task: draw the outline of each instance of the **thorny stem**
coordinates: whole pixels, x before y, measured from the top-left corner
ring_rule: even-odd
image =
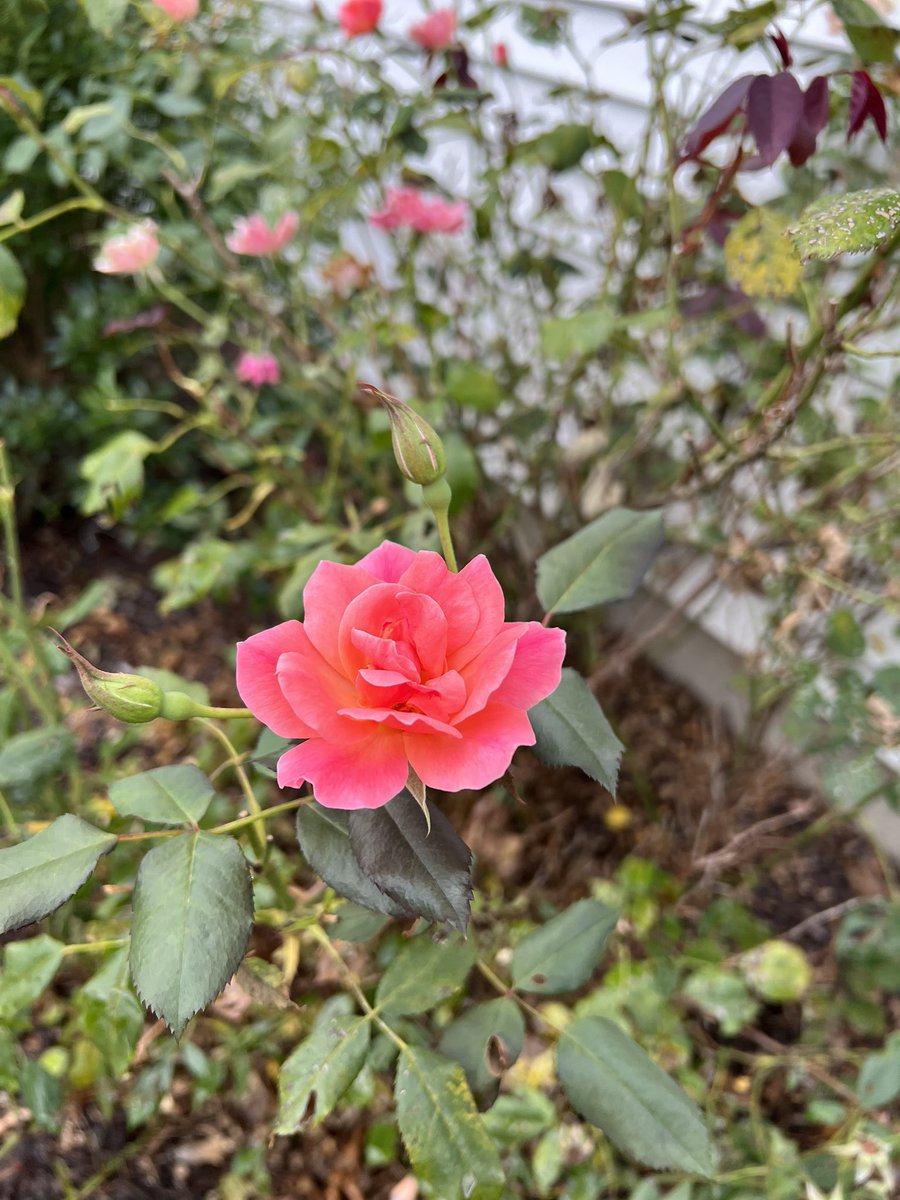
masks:
[[[407,1049],[407,1044],[379,1014],[377,1009],[370,1004],[362,989],[360,983],[320,925],[316,924],[308,927],[309,934],[334,961],[351,992],[368,1018],[373,1021],[395,1046],[402,1052]]]
[[[2,521],[11,598],[20,613],[24,611],[24,595],[22,579],[20,551],[14,512],[14,499],[15,491],[9,467],[9,463],[4,440],[0,439],[0,521]]]
[[[215,835],[230,833],[262,823],[273,817],[298,808],[308,802],[309,797],[300,797],[295,799],[222,824],[203,831]],[[178,836],[185,832],[184,828],[155,831],[148,831],[132,834],[119,834],[117,841],[139,841]]]
[[[262,811],[242,763],[240,756],[225,732],[205,717],[197,717],[196,719],[216,738],[229,754],[228,764],[233,767],[247,804],[250,813],[256,820],[248,825],[250,838],[258,855],[264,857],[267,849],[264,830],[258,824]]]

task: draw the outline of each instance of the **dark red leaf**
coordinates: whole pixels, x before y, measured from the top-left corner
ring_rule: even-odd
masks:
[[[878,89],[866,71],[857,70],[852,73],[853,80],[850,101],[847,140],[849,141],[861,128],[868,116],[872,118],[882,142],[886,141],[887,127],[887,115],[884,101]]]
[[[734,117],[744,106],[750,86],[757,77],[752,75],[746,75],[731,83],[701,116],[686,137],[679,158],[680,163],[698,158],[709,144],[726,129]]]
[[[828,90],[828,77],[823,75],[814,78],[804,94],[802,116],[788,150],[791,163],[796,167],[803,165],[815,151],[817,135],[826,124],[829,113]]]
[[[760,156],[767,166],[773,164],[778,157],[792,142],[803,114],[803,94],[794,76],[786,72],[773,76],[757,76],[750,87],[747,98],[747,116],[748,126],[756,141]]]
[[[793,57],[787,39],[780,29],[776,25],[774,33],[770,33],[768,36],[777,49],[782,60],[783,69],[787,70],[793,63]]]

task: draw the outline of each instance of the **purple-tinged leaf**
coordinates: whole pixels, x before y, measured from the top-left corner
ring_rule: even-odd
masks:
[[[168,306],[164,304],[159,304],[129,317],[114,319],[107,322],[103,329],[102,334],[104,338],[141,329],[148,329],[158,327],[165,319],[168,312]]]
[[[726,129],[738,112],[743,109],[750,86],[757,77],[752,75],[745,75],[731,83],[701,116],[686,137],[679,158],[679,163],[697,159],[711,142]]]
[[[828,89],[828,77],[823,75],[813,78],[803,97],[803,112],[794,137],[788,148],[789,157],[793,166],[798,167],[804,164],[815,151],[817,135],[826,124],[829,112]]]
[[[786,70],[793,65],[793,57],[787,39],[781,30],[776,26],[774,32],[767,35],[778,51],[782,61],[783,70]]]
[[[884,101],[878,89],[866,71],[860,69],[852,73],[853,82],[851,91],[847,138],[848,142],[859,131],[867,118],[871,118],[882,141],[886,142],[887,126],[887,115]]]
[[[766,165],[772,165],[781,153],[791,144],[803,115],[803,94],[795,77],[786,72],[773,76],[756,76],[749,89],[747,99],[747,115],[748,127],[756,141],[760,156]]]

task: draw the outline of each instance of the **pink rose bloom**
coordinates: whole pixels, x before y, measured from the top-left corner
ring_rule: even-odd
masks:
[[[505,42],[497,42],[493,48],[493,60],[495,65],[503,70],[508,67],[508,50]]]
[[[153,0],[154,4],[168,15],[174,22],[180,22],[192,19],[197,16],[199,9],[199,0]]]
[[[259,212],[235,221],[232,232],[225,239],[227,246],[233,253],[248,256],[265,256],[275,254],[285,246],[295,235],[299,226],[299,215],[294,211],[288,211],[271,228]]]
[[[479,555],[458,574],[451,573],[438,553],[413,551],[388,541],[353,566],[322,562],[304,589],[304,621],[289,620],[239,643],[237,650],[237,684],[243,703],[279,737],[307,739],[281,756],[277,770],[279,787],[297,787],[309,781],[319,804],[340,809],[378,808],[403,790],[411,767],[426,786],[449,791],[487,786],[506,771],[516,748],[536,742],[526,711],[556,690],[565,648],[565,632],[533,622],[505,622],[503,593],[486,559]]]
[[[279,362],[269,353],[256,354],[249,352],[243,352],[236,363],[235,373],[238,380],[258,388],[266,384],[276,384],[281,380]]]
[[[447,48],[453,43],[456,32],[456,15],[453,8],[447,7],[435,11],[410,27],[408,36],[420,46],[431,52],[439,51]]]
[[[156,233],[157,226],[152,220],[148,219],[134,225],[126,234],[108,238],[101,246],[100,252],[94,263],[95,270],[109,274],[135,274],[145,270],[155,262],[159,252],[160,246]]]
[[[439,197],[429,197],[415,187],[388,188],[384,205],[381,210],[370,215],[370,223],[381,229],[389,230],[400,227],[408,227],[418,232],[459,233],[464,227],[468,209],[466,201],[448,202]]]
[[[338,19],[343,33],[350,38],[373,32],[376,28],[380,19],[382,10],[382,0],[346,0],[341,5],[338,11]]]

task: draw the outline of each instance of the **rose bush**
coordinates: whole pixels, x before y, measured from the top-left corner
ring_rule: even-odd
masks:
[[[526,711],[553,692],[559,683],[565,647],[565,632],[533,622],[505,622],[503,593],[485,557],[477,556],[458,575],[449,570],[440,556],[385,542],[355,565],[321,562],[304,590],[305,620],[284,622],[238,644],[237,681],[241,698],[259,720],[281,737],[306,739],[280,756],[277,772],[279,787],[311,784],[317,801],[328,808],[379,808],[403,790],[411,767],[425,785],[447,791],[483,787],[503,775],[516,748],[536,740]]]

